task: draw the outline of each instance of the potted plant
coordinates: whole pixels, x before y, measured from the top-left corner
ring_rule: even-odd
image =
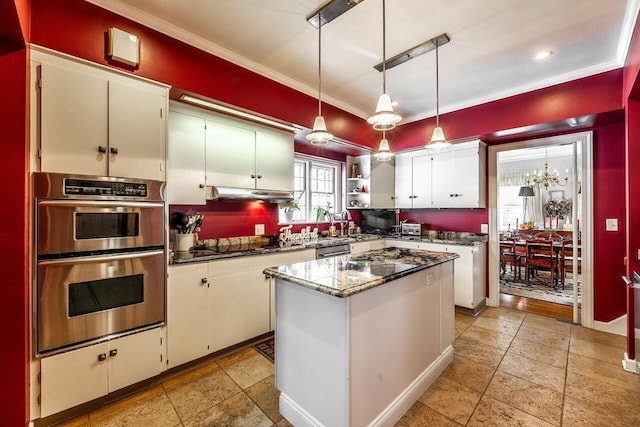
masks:
[[[299,203],[300,198],[301,198],[304,193],[304,191],[303,191],[291,202],[290,203],[285,205],[281,205],[280,208],[284,210],[285,218],[286,222],[288,223],[292,223],[293,221],[293,216],[296,210],[300,210]]]

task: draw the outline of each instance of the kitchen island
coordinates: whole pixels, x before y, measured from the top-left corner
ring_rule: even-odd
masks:
[[[268,268],[263,273],[276,278],[276,386],[280,391],[280,413],[295,426],[336,426],[394,425],[453,359],[452,345],[454,337],[453,264],[457,254],[398,248],[385,248],[354,256],[340,256]]]

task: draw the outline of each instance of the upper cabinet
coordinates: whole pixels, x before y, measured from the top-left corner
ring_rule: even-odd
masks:
[[[94,66],[66,59],[34,50],[32,57],[33,95],[32,122],[40,126],[35,129],[36,169],[46,172],[51,172],[165,180],[165,141],[168,87]]]
[[[293,191],[294,139],[292,133],[225,116],[171,100],[169,119],[167,190],[167,201],[173,204],[205,204],[211,186],[264,190]]]
[[[376,160],[370,155],[364,155],[360,156],[347,156],[347,207],[354,208],[394,208],[394,185],[395,177],[393,160],[381,162]]]
[[[466,142],[455,144],[444,151],[421,150],[403,154],[396,156],[396,179],[395,208],[481,208],[486,206],[486,145],[478,140]]]

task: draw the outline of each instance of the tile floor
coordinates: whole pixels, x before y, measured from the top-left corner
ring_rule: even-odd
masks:
[[[620,361],[625,348],[625,338],[576,326],[549,318],[503,308],[489,307],[477,318],[456,313],[456,340],[454,344],[454,360],[439,379],[427,390],[399,422],[397,426],[474,426],[479,425],[502,426],[640,426],[640,377],[622,370]],[[160,384],[63,424],[70,426],[290,426],[278,413],[278,393],[274,386],[274,365],[251,347],[171,376]]]

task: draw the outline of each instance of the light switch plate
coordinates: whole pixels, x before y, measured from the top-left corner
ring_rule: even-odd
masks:
[[[486,234],[488,233],[488,224],[481,224],[481,231],[479,232]]]
[[[255,235],[264,235],[265,233],[265,228],[264,224],[255,224]]]
[[[606,231],[618,231],[618,219],[614,218],[613,219],[609,218],[607,218],[606,221]]]

